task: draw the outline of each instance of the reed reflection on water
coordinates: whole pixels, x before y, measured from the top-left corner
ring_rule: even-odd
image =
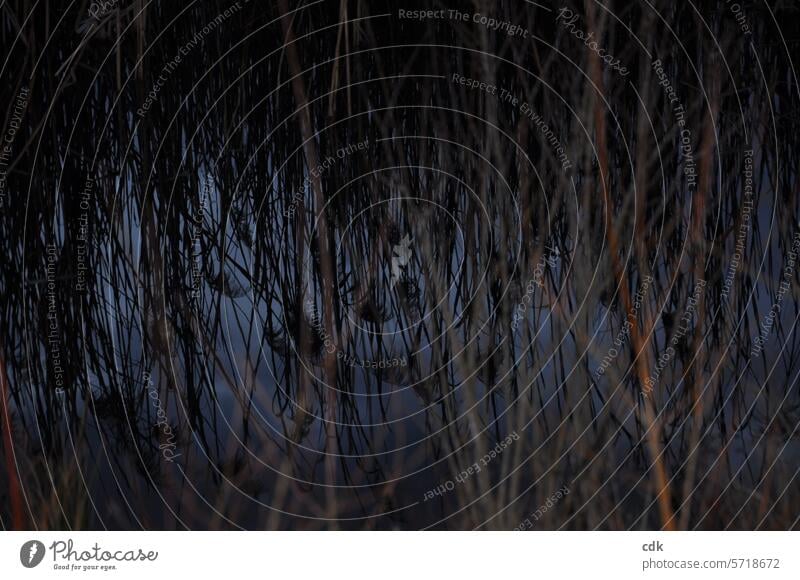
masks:
[[[796,326],[798,311],[798,87],[784,37],[797,37],[797,8],[781,7],[777,26],[768,8],[751,7],[747,43],[739,36],[724,2],[710,3],[701,16],[665,1],[645,6],[606,3],[618,20],[580,3],[570,7],[632,74],[622,78],[557,21],[556,8],[473,2],[471,10],[520,26],[531,38],[472,22],[398,17],[399,3],[320,2],[289,9],[288,3],[120,4],[87,20],[84,6],[55,7],[15,0],[0,17],[8,56],[2,72],[14,137],[3,163],[0,366],[3,390],[0,522],[6,528],[525,529],[797,528],[799,407]]]

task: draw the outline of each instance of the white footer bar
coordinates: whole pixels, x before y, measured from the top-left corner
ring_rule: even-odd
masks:
[[[215,577],[240,579],[257,572],[259,578],[302,580],[307,578],[423,580],[429,578],[481,579],[496,578],[547,578],[549,574],[564,574],[566,578],[578,578],[579,573],[592,578],[723,578],[727,580],[761,578],[800,578],[800,534],[789,532],[474,532],[71,532],[1,532],[0,537],[0,578],[104,578],[115,579],[170,578]]]

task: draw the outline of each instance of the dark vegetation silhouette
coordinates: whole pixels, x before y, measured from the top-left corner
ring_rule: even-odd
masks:
[[[796,529],[798,524],[798,270],[790,265],[798,225],[798,88],[794,68],[800,12],[792,2],[742,3],[751,33],[745,35],[727,3],[654,2],[566,3],[578,21],[526,2],[470,2],[452,8],[518,24],[531,35],[522,39],[471,21],[399,19],[398,10],[450,8],[392,2],[113,2],[98,12],[88,1],[55,3],[16,0],[2,3],[4,137],[18,120],[7,164],[0,233],[0,372],[4,461],[0,469],[0,520],[4,528],[365,528],[513,529],[562,487],[569,491],[533,522],[540,529]],[[572,33],[586,30],[631,72],[623,78]],[[487,82],[487,90],[465,86],[460,77]],[[457,482],[455,476],[476,463],[481,469]],[[752,197],[744,182],[751,158]],[[425,498],[447,481],[453,488]]]

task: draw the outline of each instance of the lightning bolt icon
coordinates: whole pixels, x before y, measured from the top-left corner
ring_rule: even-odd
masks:
[[[34,543],[35,544],[32,544],[29,550],[29,559],[28,563],[30,564],[34,558],[38,551],[38,545]]]

